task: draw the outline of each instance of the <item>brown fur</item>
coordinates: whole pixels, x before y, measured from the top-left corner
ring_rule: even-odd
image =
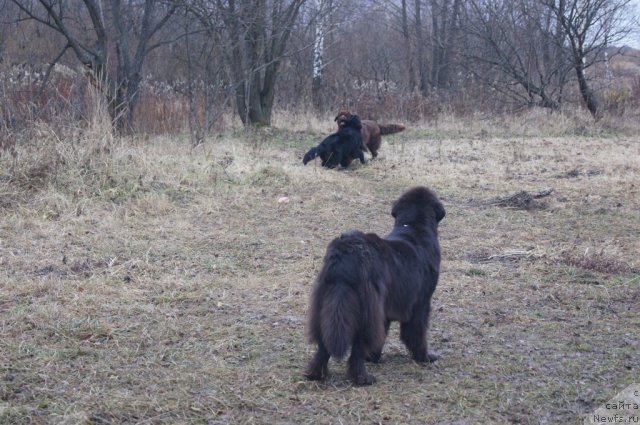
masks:
[[[379,361],[391,320],[400,322],[401,339],[417,362],[428,362],[436,360],[437,356],[428,352],[426,336],[430,311],[430,302],[438,280],[440,261],[440,250],[437,235],[438,222],[446,215],[444,208],[433,192],[423,187],[416,187],[404,193],[395,203],[391,211],[396,223],[391,233],[384,239],[375,234],[356,231],[344,234],[330,242],[325,255],[323,266],[318,276],[311,296],[308,330],[310,341],[317,344],[318,350],[305,371],[305,376],[312,381],[322,379],[328,375],[328,361],[330,357],[341,358],[351,349],[348,365],[348,375],[356,385],[369,385],[376,381],[367,371],[364,360]]]
[[[371,154],[372,158],[376,158],[381,145],[381,136],[392,134],[403,131],[406,127],[401,124],[380,124],[372,120],[361,120],[362,128],[361,130],[362,134],[363,144]],[[347,121],[351,118],[352,114],[347,109],[342,109],[335,118],[339,128],[342,128]]]

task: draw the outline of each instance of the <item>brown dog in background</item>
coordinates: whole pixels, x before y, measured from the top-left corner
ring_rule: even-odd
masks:
[[[397,133],[404,130],[405,126],[401,124],[379,124],[375,121],[369,120],[361,120],[362,127],[361,132],[364,146],[368,149],[372,156],[372,158],[376,158],[381,144],[381,136]],[[350,119],[353,115],[346,109],[342,109],[335,118],[339,129],[343,127]]]

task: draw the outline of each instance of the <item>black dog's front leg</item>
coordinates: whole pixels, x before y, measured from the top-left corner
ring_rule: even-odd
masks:
[[[401,323],[400,335],[403,342],[411,353],[414,360],[421,363],[434,362],[441,357],[434,353],[429,353],[428,349],[427,338],[428,318],[430,311],[430,306],[428,303],[426,311],[421,313],[415,312],[409,322]]]

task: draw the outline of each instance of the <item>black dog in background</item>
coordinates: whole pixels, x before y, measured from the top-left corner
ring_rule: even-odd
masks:
[[[445,215],[444,207],[432,191],[424,187],[416,187],[405,192],[393,205],[392,212],[395,222],[392,232],[383,239],[375,234],[356,231],[344,234],[330,242],[325,255],[323,267],[318,276],[311,297],[308,330],[310,341],[319,346],[304,375],[311,380],[320,380],[328,375],[328,361],[330,357],[343,358],[351,346],[351,352],[348,362],[348,375],[355,385],[369,385],[375,383],[375,377],[367,372],[364,360],[379,361],[391,320],[400,322],[400,337],[416,362],[433,362],[439,357],[428,352],[426,336],[430,312],[431,299],[438,281],[441,256],[437,230],[438,224]]]
[[[347,167],[355,158],[359,159],[361,163],[365,164],[364,154],[363,152],[364,148],[361,131],[362,125],[358,115],[352,115],[338,131],[325,138],[318,146],[313,148],[306,153],[303,158],[303,163],[305,165],[319,155],[323,167],[334,168],[338,166]]]

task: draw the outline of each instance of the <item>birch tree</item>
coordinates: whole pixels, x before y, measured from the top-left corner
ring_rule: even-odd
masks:
[[[331,28],[331,13],[333,4],[333,0],[315,0],[315,26],[313,52],[312,83],[312,100],[314,107],[318,108],[322,105],[321,92],[323,85],[323,75],[325,66],[326,66],[324,53],[325,51],[325,40]]]

